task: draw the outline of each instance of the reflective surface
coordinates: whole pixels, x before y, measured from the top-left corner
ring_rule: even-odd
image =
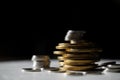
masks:
[[[51,72],[47,70],[44,70],[40,72],[22,72],[22,68],[31,68],[32,66],[32,62],[29,60],[22,60],[20,61],[8,61],[0,62],[0,80],[120,80],[120,73],[105,72],[104,74],[94,74],[78,75],[68,75],[64,73],[61,73]],[[51,60],[51,67],[58,67],[59,65],[57,60]],[[120,60],[102,60],[98,63],[109,61],[117,61],[115,62],[120,63]]]

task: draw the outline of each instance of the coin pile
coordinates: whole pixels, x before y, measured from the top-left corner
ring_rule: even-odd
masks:
[[[31,60],[33,61],[33,69],[48,68],[50,67],[50,60],[49,56],[45,55],[33,55]]]
[[[99,66],[95,63],[100,60],[100,55],[99,53],[103,50],[96,48],[96,47],[94,43],[90,42],[87,41],[81,38],[83,36],[83,32],[76,31],[78,32],[77,33],[79,32],[80,35],[76,36],[78,35],[74,33],[72,33],[68,35],[67,36],[66,34],[67,38],[65,36],[65,42],[63,43],[57,43],[59,44],[55,47],[56,49],[54,52],[53,50],[53,54],[57,55],[59,57],[57,57],[59,61],[60,67],[58,68],[62,71],[68,72],[71,71],[85,71],[94,69],[98,67]],[[75,30],[74,32],[76,32]]]
[[[40,72],[41,70],[50,68],[50,60],[49,56],[45,55],[33,55],[31,59],[31,60],[33,63],[32,68],[22,68],[22,71],[25,72]]]

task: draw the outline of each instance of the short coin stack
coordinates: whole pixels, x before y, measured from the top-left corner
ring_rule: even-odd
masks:
[[[68,71],[88,71],[96,68],[99,66],[95,63],[100,60],[100,56],[99,54],[102,50],[95,47],[95,44],[91,43],[93,42],[89,42],[85,40],[84,41],[81,37],[78,41],[78,37],[77,40],[76,41],[74,36],[74,40],[70,39],[69,42],[61,43],[59,43],[56,47],[56,51],[52,52],[56,55],[58,55],[59,65],[60,63],[60,69],[59,67],[60,71],[70,72]],[[81,36],[77,36],[79,37]]]

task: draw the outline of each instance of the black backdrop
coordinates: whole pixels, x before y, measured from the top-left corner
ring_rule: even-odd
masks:
[[[33,54],[49,55],[52,59],[56,55],[53,55],[52,51],[54,51],[57,44],[61,42],[64,42],[64,37],[67,31],[71,29],[76,30],[86,30],[85,39],[96,43],[98,47],[102,48],[103,50],[102,54],[102,58],[120,59],[119,44],[119,36],[120,32],[119,29],[120,25],[120,21],[119,2],[112,2],[108,4],[103,3],[101,7],[100,5],[91,7],[89,6],[85,7],[69,8],[50,8],[40,9],[40,11],[39,12],[35,11],[31,12],[32,11],[20,10],[16,10],[14,14],[14,9],[12,10],[5,10],[8,12],[3,13],[4,15],[2,21],[0,35],[0,56],[3,57],[13,57],[30,59]]]

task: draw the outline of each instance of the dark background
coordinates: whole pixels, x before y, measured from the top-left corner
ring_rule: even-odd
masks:
[[[91,4],[89,6],[83,5],[76,8],[39,8],[39,10],[32,10],[27,8],[23,9],[19,8],[7,8],[3,10],[1,17],[1,21],[0,38],[0,58],[3,59],[9,59],[13,58],[18,59],[30,59],[32,55],[37,54],[45,55],[49,55],[51,58],[55,58],[55,56],[52,52],[55,50],[55,46],[59,43],[64,41],[64,35],[65,37],[67,31],[71,29],[72,30],[85,30],[86,32],[85,36],[84,38],[88,40],[97,44],[96,46],[102,48],[103,52],[101,53],[102,57],[102,58],[113,59],[120,59],[120,57],[119,44],[120,44],[119,40],[120,28],[119,30],[120,24],[120,2],[116,0],[113,1],[109,1],[109,3],[104,2],[93,4],[95,5]]]

